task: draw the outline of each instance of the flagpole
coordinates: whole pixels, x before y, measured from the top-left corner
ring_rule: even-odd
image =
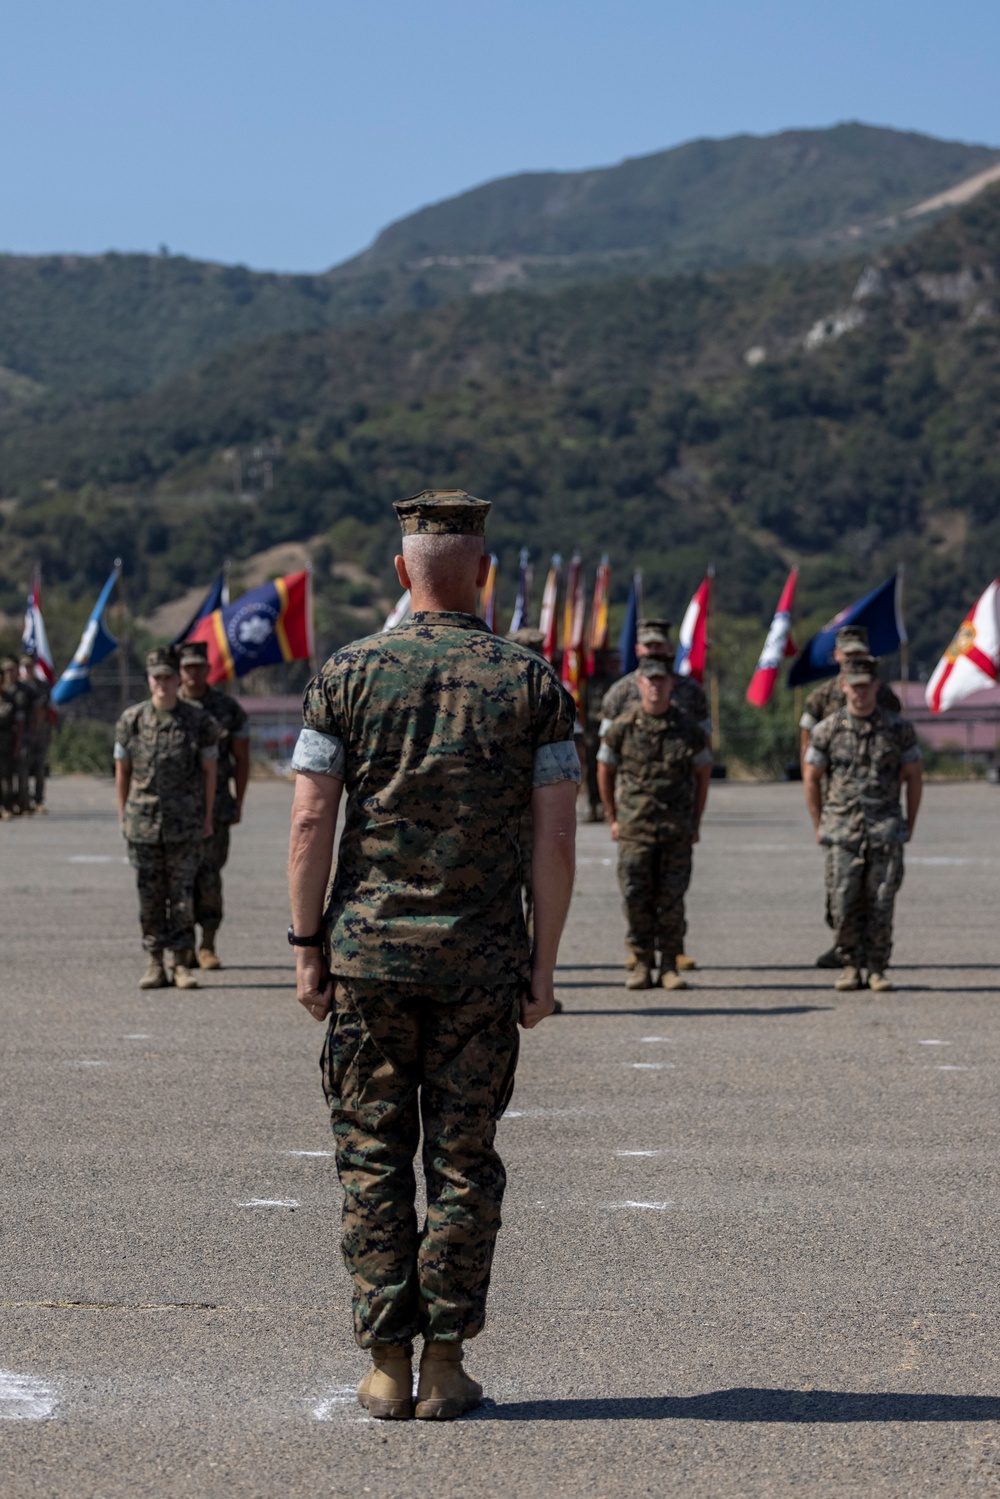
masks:
[[[126,604],[123,580],[123,559],[119,557],[114,559],[114,565],[117,570],[117,589],[120,613],[118,653],[119,657],[119,678],[120,712],[124,712],[128,704],[128,657],[129,639],[127,631],[127,619]]]

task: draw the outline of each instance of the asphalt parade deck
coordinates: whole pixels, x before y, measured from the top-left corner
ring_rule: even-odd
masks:
[[[998,1334],[998,789],[982,784],[929,786],[897,908],[896,993],[838,995],[812,960],[829,941],[822,917],[822,869],[797,786],[714,785],[689,900],[689,949],[703,964],[687,993],[626,993],[619,965],[623,933],[611,846],[604,826],[580,827],[579,877],[558,976],[566,1012],[524,1038],[517,1088],[499,1137],[510,1175],[488,1326],[467,1360],[490,1399],[477,1415],[455,1424],[369,1422],[353,1393],[366,1362],[350,1336],[348,1285],[338,1249],[339,1196],[317,1066],[322,1031],[293,1002],[284,873],[290,787],[253,782],[227,874],[223,969],[194,993],[142,992],[134,880],[117,833],[110,782],[54,782],[50,817],[0,827],[3,952],[0,1485],[4,1497],[381,1496],[926,1495],[1000,1494],[1000,1338]]]

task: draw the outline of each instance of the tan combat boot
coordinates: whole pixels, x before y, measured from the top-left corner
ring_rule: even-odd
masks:
[[[862,986],[861,979],[858,969],[852,965],[845,965],[834,983],[835,990],[842,992],[859,990]]]
[[[675,963],[675,969],[679,972],[694,971],[697,967],[697,962],[692,958],[682,953],[677,956]]]
[[[202,941],[198,953],[198,966],[203,970],[221,970],[222,964],[215,952],[215,941],[217,928],[211,927],[204,927],[202,931]]]
[[[410,1419],[413,1415],[412,1374],[412,1344],[394,1345],[376,1344],[369,1350],[374,1361],[358,1387],[358,1402],[374,1419]]]
[[[686,990],[688,986],[686,980],[673,968],[664,968],[659,975],[659,986],[667,990]]]
[[[170,981],[164,967],[162,950],[152,950],[149,955],[148,967],[139,982],[140,989],[146,990],[157,989],[169,986]]]
[[[186,990],[199,988],[198,980],[191,971],[195,964],[194,953],[189,950],[174,953],[173,978],[174,985],[178,988]]]
[[[891,992],[895,989],[893,983],[882,972],[870,972],[868,978],[868,987],[870,991],[881,993]]]
[[[466,1374],[462,1365],[463,1351],[461,1343],[432,1341],[425,1342],[420,1362],[418,1385],[414,1414],[418,1420],[452,1420],[470,1411],[482,1403],[483,1387]]]
[[[629,945],[626,942],[624,965],[626,971],[631,971],[635,968],[637,960],[635,954]]]
[[[632,971],[628,973],[625,982],[626,990],[646,990],[653,987],[651,973],[649,965],[636,959]]]

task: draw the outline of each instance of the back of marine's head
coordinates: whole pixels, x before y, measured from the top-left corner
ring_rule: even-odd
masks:
[[[483,557],[485,526],[491,505],[461,490],[427,489],[408,499],[394,503],[402,533],[402,554],[412,593],[457,596],[475,585],[475,577]]]

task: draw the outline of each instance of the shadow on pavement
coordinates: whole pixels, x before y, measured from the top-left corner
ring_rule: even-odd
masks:
[[[692,1006],[654,1007],[633,1008],[624,1006],[608,1009],[564,1010],[563,1014],[581,1017],[634,1014],[643,1016],[694,1017],[731,1016],[736,1017],[767,1017],[796,1015],[835,1009],[833,1005],[801,1005],[797,1006],[781,1006],[770,1008],[701,1008]]]
[[[688,979],[688,989],[720,993],[755,992],[823,992],[832,988],[832,984],[807,986],[802,983],[726,983],[712,984],[704,983],[698,975]],[[604,990],[611,988],[625,989],[620,979],[607,981],[587,980],[565,980],[560,977],[555,980],[558,991],[591,989]]]
[[[686,1397],[641,1397],[522,1401],[500,1404],[487,1400],[471,1419],[507,1421],[682,1420],[783,1423],[948,1422],[983,1422],[1000,1420],[1000,1397],[887,1392],[859,1393],[817,1390],[808,1392],[760,1388],[735,1388]]]

